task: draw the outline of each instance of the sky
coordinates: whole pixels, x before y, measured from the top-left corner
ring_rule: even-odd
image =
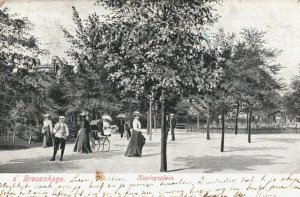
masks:
[[[284,67],[280,72],[280,76],[286,83],[290,82],[292,76],[297,74],[300,63],[300,2],[296,0],[223,0],[222,6],[218,7],[219,20],[214,27],[223,27],[226,32],[234,32],[238,33],[242,28],[246,28],[253,27],[267,32],[266,37],[269,47],[276,48],[283,51],[278,58],[278,62]],[[96,12],[97,14],[104,15],[107,13],[103,7],[94,6],[95,0],[6,0],[2,7],[8,7],[12,12],[16,12],[23,16],[27,17],[32,22],[34,26],[32,31],[39,39],[42,47],[48,50],[52,56],[66,56],[64,52],[68,49],[69,45],[66,41],[60,27],[63,27],[72,32],[75,27],[72,20],[72,6],[75,6],[82,18],[86,18],[88,14]],[[43,59],[41,63],[47,63],[51,58]]]

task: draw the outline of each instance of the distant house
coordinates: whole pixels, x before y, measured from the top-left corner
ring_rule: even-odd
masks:
[[[47,64],[41,65],[39,61],[38,62],[34,62],[32,61],[24,65],[24,61],[21,61],[17,59],[14,59],[14,61],[13,65],[8,65],[9,67],[14,66],[11,68],[13,68],[12,72],[15,73],[19,73],[21,72],[29,74],[31,72],[46,72],[54,75],[58,78],[65,69],[68,72],[73,72],[73,66],[69,65],[67,62],[62,60],[56,56],[55,56],[51,58],[51,62]],[[45,98],[47,93],[43,92],[41,97],[40,98],[36,98],[36,97],[30,94],[28,94],[20,96],[20,100],[22,100],[25,104],[30,105],[35,104],[33,103],[38,103],[42,104],[43,103],[43,99]]]
[[[51,63],[46,63],[48,64],[41,65],[34,67],[34,70],[38,72],[47,72],[55,74],[58,78],[60,76],[64,69],[65,70],[68,72],[74,72],[74,66],[70,65],[65,61],[60,59],[59,57],[55,56],[51,58]]]

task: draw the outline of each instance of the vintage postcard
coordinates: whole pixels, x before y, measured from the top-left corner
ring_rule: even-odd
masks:
[[[241,197],[300,196],[300,22],[300,1],[294,0],[0,0],[0,196],[187,196]]]

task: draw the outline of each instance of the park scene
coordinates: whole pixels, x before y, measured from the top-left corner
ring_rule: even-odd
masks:
[[[267,173],[300,173],[300,58],[299,53],[300,39],[300,2],[291,0],[284,1],[210,0],[135,0],[33,1],[0,1],[0,173],[93,173],[98,170],[107,173],[224,173],[262,174]]]

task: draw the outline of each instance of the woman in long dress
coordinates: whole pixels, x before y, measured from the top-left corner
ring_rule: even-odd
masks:
[[[46,114],[44,115],[45,119],[43,123],[42,131],[43,137],[43,148],[50,147],[54,146],[53,145],[52,130],[53,132],[52,122],[49,118],[49,114]]]
[[[142,135],[141,128],[141,124],[139,120],[139,116],[140,116],[139,112],[135,111],[134,114],[135,117],[132,124],[133,128],[131,139],[130,138],[129,144],[125,153],[125,156],[128,157],[136,157],[134,156],[141,157],[142,155],[142,150],[145,143],[146,138]]]
[[[81,129],[79,130],[78,134],[74,147],[73,152],[78,152],[87,153],[87,154],[92,152],[91,146],[90,143],[90,136],[91,130],[89,121],[89,117],[87,112],[82,112],[84,113],[81,113],[83,120],[81,125]]]

